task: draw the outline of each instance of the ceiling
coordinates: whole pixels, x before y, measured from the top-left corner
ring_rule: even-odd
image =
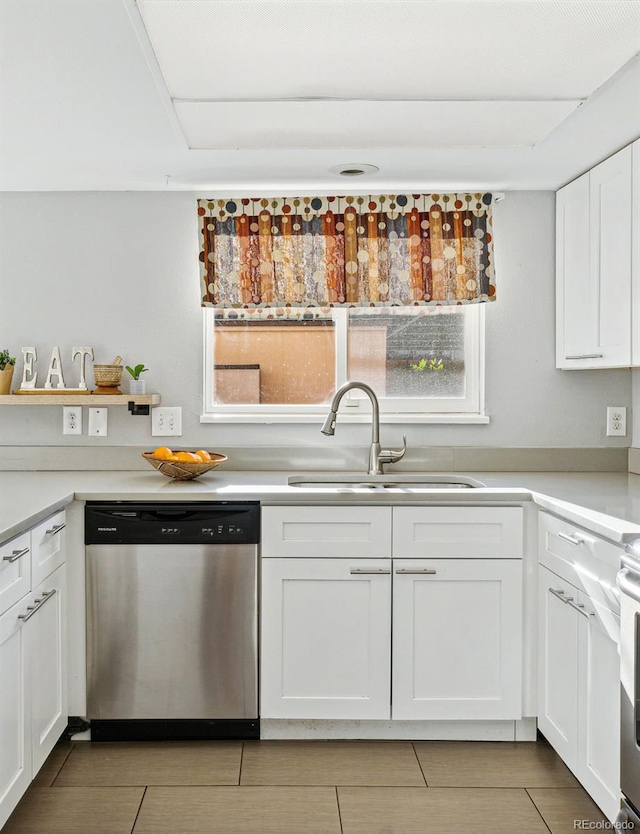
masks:
[[[245,0],[0,0],[2,69],[1,182],[2,190],[202,190],[217,193],[344,189],[345,181],[328,170],[341,164],[367,163],[379,167],[378,173],[349,181],[349,192],[440,189],[555,189],[640,135],[640,1],[634,0]]]

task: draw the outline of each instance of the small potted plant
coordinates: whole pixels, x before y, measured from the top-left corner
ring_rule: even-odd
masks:
[[[136,365],[132,368],[131,366],[126,366],[126,369],[132,378],[129,382],[129,392],[133,395],[140,395],[146,393],[146,381],[139,378],[143,372],[150,370],[141,363]]]
[[[10,394],[13,374],[16,361],[16,357],[11,357],[7,349],[0,350],[0,394]]]

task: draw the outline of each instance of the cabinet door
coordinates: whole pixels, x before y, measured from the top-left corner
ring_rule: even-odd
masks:
[[[640,368],[640,139],[637,139],[632,146],[632,276],[632,364]]]
[[[429,719],[446,720],[469,719],[516,719],[522,717],[522,563],[518,560],[394,560],[393,591],[393,663],[392,716],[396,719]]]
[[[36,587],[65,561],[65,512],[63,511],[51,517],[34,528],[31,532],[32,562],[32,587]]]
[[[571,770],[575,773],[577,764],[578,707],[578,671],[577,667],[578,649],[578,620],[580,615],[567,602],[578,598],[577,590],[543,566],[539,566],[539,625],[538,658],[539,662],[538,691],[538,727]]]
[[[30,690],[29,674],[30,670],[27,658],[25,631],[19,616],[27,614],[27,605],[31,599],[28,595],[0,617],[0,829],[2,827],[31,781],[32,775],[28,694]]]
[[[30,535],[28,532],[0,546],[0,615],[12,606],[31,590],[31,570]]]
[[[365,719],[388,719],[390,715],[390,560],[305,559],[262,559],[261,707],[261,717],[266,718]]]
[[[579,619],[578,644],[579,718],[578,739],[578,777],[589,794],[610,819],[614,819],[619,807],[620,763],[620,663],[619,649],[620,618],[604,606],[598,604],[582,593],[579,600],[583,614]]]
[[[590,270],[596,288],[597,332],[598,337],[597,351],[603,357],[594,361],[593,367],[629,366],[631,362],[631,246],[632,147],[628,146],[591,170],[590,175]]]
[[[31,731],[33,775],[37,773],[67,725],[66,611],[66,566],[62,565],[34,591],[32,604],[35,608],[25,627],[31,667]]]
[[[587,173],[557,192],[556,197],[556,367],[564,369],[591,367],[596,360],[598,340],[596,326],[596,292],[590,273],[590,222],[589,217],[590,175]]]

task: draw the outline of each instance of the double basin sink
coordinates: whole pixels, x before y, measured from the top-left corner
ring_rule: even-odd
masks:
[[[352,473],[345,474],[289,476],[288,481],[288,486],[313,489],[344,490],[390,491],[425,491],[430,490],[437,491],[451,489],[468,489],[481,488],[486,485],[473,478],[450,473],[436,474],[393,474],[371,475]]]

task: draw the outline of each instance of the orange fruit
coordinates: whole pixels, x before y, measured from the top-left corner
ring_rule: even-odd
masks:
[[[152,456],[154,459],[165,460],[169,459],[173,454],[172,450],[167,447],[161,447],[156,448],[153,453]]]
[[[195,455],[199,457],[202,462],[210,462],[211,460],[211,455],[205,450],[199,450],[195,452]]]
[[[185,451],[180,451],[175,454],[176,460],[182,462],[193,462],[198,463],[202,462],[199,456],[193,453]]]

